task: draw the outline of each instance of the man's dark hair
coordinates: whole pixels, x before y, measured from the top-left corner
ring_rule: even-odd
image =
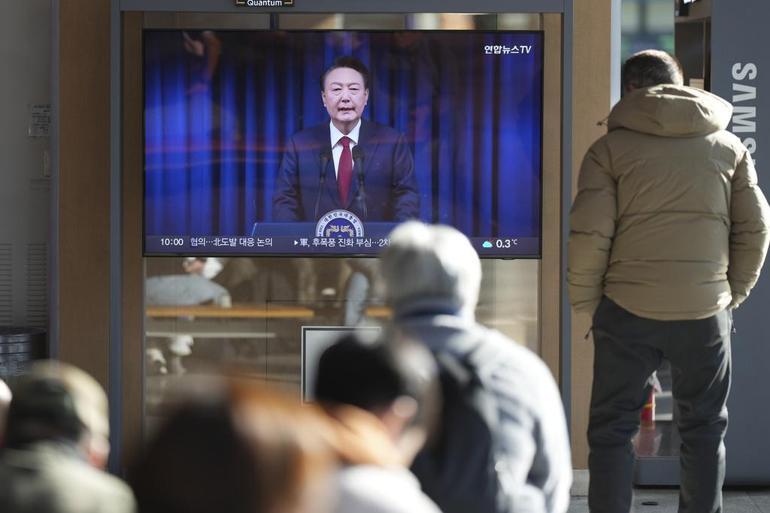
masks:
[[[332,71],[338,68],[349,68],[359,72],[363,78],[364,89],[368,89],[369,77],[369,71],[365,64],[360,60],[352,56],[340,56],[335,59],[332,64],[322,74],[320,78],[320,87],[321,91],[325,91],[325,81],[328,74]]]
[[[79,441],[86,429],[78,417],[74,400],[64,384],[54,379],[35,379],[16,387],[9,409],[6,430],[6,445],[16,448],[41,440],[57,440],[75,443]]]
[[[41,360],[33,363],[26,373],[16,378],[12,388],[13,393],[7,417],[5,442],[7,446],[17,448],[40,441],[51,440],[79,444],[85,435],[89,435],[91,439],[109,439],[109,427],[107,397],[101,385],[92,377],[80,369],[62,362],[50,360]]]
[[[657,50],[644,50],[633,55],[623,64],[622,73],[622,87],[624,92],[636,89],[645,88],[663,84],[683,85],[683,74],[681,66],[676,58],[665,52]]]
[[[138,503],[138,511],[145,513],[242,513],[296,511],[302,494],[315,479],[325,475],[329,456],[323,433],[325,423],[313,409],[305,408],[295,400],[260,385],[253,380],[234,378],[223,381],[203,377],[187,382],[183,394],[175,399],[176,403],[130,467],[129,478]]]
[[[324,351],[319,362],[315,387],[315,398],[324,405],[348,404],[375,413],[389,407],[400,397],[410,397],[417,402],[417,412],[412,423],[431,432],[439,412],[439,385],[435,360],[426,348],[415,342],[397,338],[391,334],[369,339],[354,332],[344,336],[336,343]]]

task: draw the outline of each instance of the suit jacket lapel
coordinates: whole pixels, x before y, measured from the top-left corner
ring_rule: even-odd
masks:
[[[328,148],[330,157],[325,170],[326,175],[324,187],[324,191],[322,191],[322,195],[326,196],[326,199],[321,201],[319,216],[321,216],[330,210],[342,208],[340,204],[333,155],[332,157],[330,144],[331,137],[328,122],[319,132],[319,139],[323,148]]]
[[[363,160],[363,169],[364,187],[366,183],[367,172],[370,168],[373,155],[376,148],[377,142],[372,138],[373,134],[373,124],[362,119],[361,127],[359,131],[359,137],[358,144],[364,157]],[[347,204],[344,208],[349,209],[358,206],[356,203],[359,191],[359,170],[354,165],[352,181]]]

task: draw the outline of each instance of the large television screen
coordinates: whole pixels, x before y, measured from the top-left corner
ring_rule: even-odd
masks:
[[[229,255],[375,255],[388,244],[388,234],[395,225],[409,219],[452,225],[467,235],[482,257],[540,257],[541,241],[543,66],[543,34],[539,31],[263,31],[149,30],[144,32],[144,251],[146,255],[183,254]]]

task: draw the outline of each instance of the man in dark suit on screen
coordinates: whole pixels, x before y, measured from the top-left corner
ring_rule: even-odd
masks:
[[[355,57],[346,56],[337,58],[321,77],[321,99],[330,116],[330,123],[309,128],[295,134],[289,139],[279,170],[273,198],[273,221],[283,222],[302,221],[316,221],[327,212],[337,209],[349,210],[363,221],[396,222],[419,217],[419,196],[415,179],[413,158],[408,144],[403,135],[391,128],[361,119],[369,94],[368,84],[369,76],[366,66]]]

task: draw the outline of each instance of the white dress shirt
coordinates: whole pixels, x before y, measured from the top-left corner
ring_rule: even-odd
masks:
[[[335,177],[338,176],[339,163],[343,149],[343,145],[340,143],[340,139],[346,135],[339,131],[334,124],[330,120],[330,139],[335,172]],[[350,147],[351,151],[358,144],[360,127],[361,127],[361,118],[356,125],[347,136],[351,140]],[[355,166],[355,161],[353,164],[353,169]]]

